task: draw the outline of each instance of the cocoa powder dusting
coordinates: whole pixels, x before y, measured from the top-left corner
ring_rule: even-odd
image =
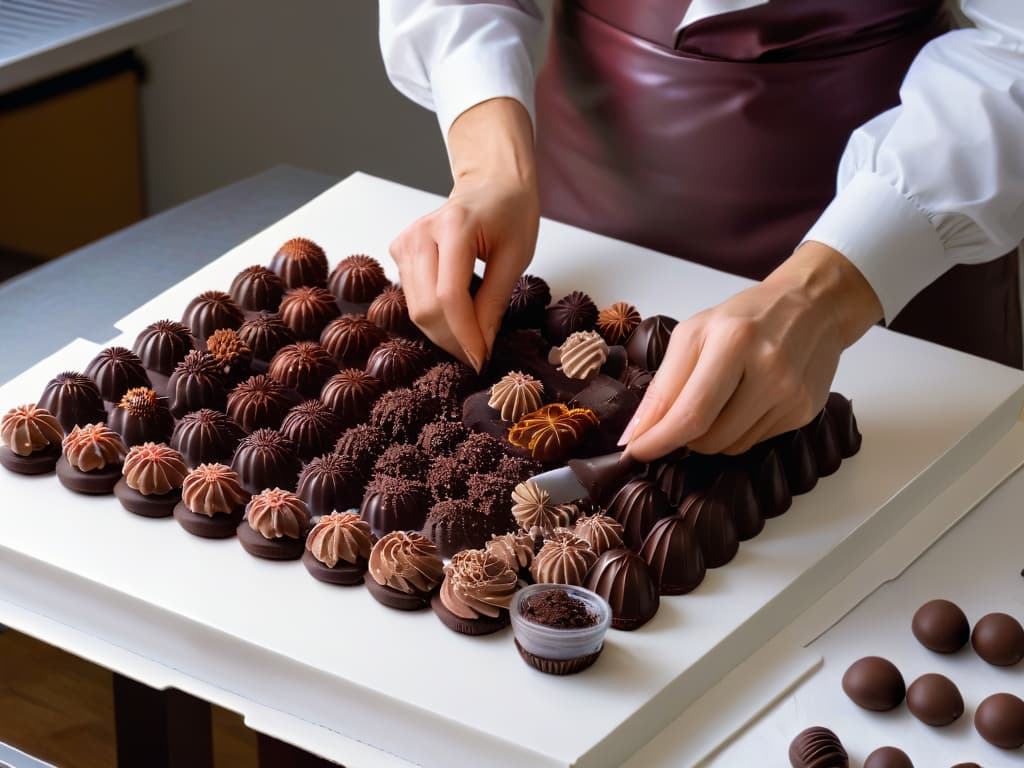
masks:
[[[573,629],[591,627],[598,623],[598,617],[590,611],[585,602],[572,596],[563,589],[554,588],[536,593],[528,598],[523,609],[523,616],[529,621],[546,626],[564,629]]]

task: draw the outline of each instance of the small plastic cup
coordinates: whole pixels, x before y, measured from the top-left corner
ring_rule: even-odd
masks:
[[[591,590],[571,585],[545,583],[532,585],[519,590],[514,596],[510,611],[511,621],[517,649],[526,663],[547,674],[563,675],[578,672],[592,665],[597,659],[603,649],[604,639],[611,621],[611,608],[605,599]],[[531,596],[549,590],[560,590],[585,603],[598,620],[592,627],[566,629],[544,625],[528,620],[523,614],[527,601]]]

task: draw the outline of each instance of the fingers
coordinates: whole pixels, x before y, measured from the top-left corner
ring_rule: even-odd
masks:
[[[779,405],[766,412],[748,429],[735,440],[719,452],[729,455],[739,455],[749,450],[755,445],[779,433],[772,431],[773,426],[779,422],[782,409]]]
[[[490,356],[495,338],[499,329],[515,284],[521,275],[520,260],[503,251],[499,251],[488,256],[481,285],[476,294],[474,301],[476,315],[486,350],[486,357]]]
[[[478,320],[474,302],[469,293],[469,287],[476,258],[475,248],[462,231],[445,234],[439,243],[436,276],[436,297],[446,329],[458,344],[462,352],[461,356],[479,373],[488,351]]]
[[[697,452],[711,454],[724,452],[727,448],[738,442],[757,425],[761,424],[767,413],[773,410],[774,403],[769,400],[763,387],[756,381],[749,377],[745,376],[710,428],[702,435],[688,443],[688,447]]]

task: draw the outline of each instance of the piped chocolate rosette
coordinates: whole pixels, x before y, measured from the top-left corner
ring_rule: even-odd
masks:
[[[173,512],[175,518],[182,527],[191,534],[204,538],[230,538],[236,534],[236,530],[243,517],[246,504],[252,498],[241,487],[238,475],[227,465],[220,463],[203,463],[194,468],[184,479],[180,503],[175,506]]]
[[[511,513],[521,528],[533,534],[542,536],[552,532],[556,529],[567,526],[571,523],[571,512],[568,506],[552,503],[549,493],[532,480],[527,480],[515,486],[511,496],[512,505]]]
[[[598,418],[592,410],[585,408],[571,408],[563,403],[552,403],[525,415],[509,430],[508,439],[511,444],[529,452],[532,458],[548,464],[561,464],[569,457],[571,453],[598,424]]]
[[[507,626],[510,622],[508,609],[518,585],[518,577],[515,571],[511,570],[502,558],[486,550],[473,549],[456,553],[445,567],[445,579],[438,594],[430,601],[435,613],[447,627],[460,634],[481,635],[493,633]]]
[[[385,606],[401,610],[417,610],[425,608],[430,604],[431,597],[444,578],[443,562],[435,544],[425,536],[414,532],[394,531],[380,538],[372,549],[364,582],[373,597]]]
[[[124,461],[123,476],[114,487],[114,492],[120,502],[128,511],[141,516],[155,518],[171,516],[175,506],[181,499],[181,487],[188,470],[180,453],[166,445],[148,442],[131,448]]]
[[[64,439],[62,445],[63,453],[56,465],[57,477],[68,490],[90,495],[110,494],[121,477],[121,469],[127,453],[127,448],[119,434],[102,422],[75,427]]]
[[[259,558],[274,560],[295,560],[302,556],[310,522],[308,510],[304,501],[294,493],[278,488],[271,488],[253,496],[246,508],[244,518],[237,530],[239,542],[249,554]]]
[[[607,344],[600,334],[595,331],[579,331],[572,334],[558,347],[553,347],[549,356],[549,362],[558,366],[558,370],[571,379],[588,380],[598,373],[608,359],[609,349]]]
[[[7,469],[18,474],[37,475],[53,471],[60,456],[64,433],[60,422],[48,411],[33,403],[12,408],[0,420],[0,463]]]
[[[306,539],[306,550],[302,556],[302,561],[308,572],[318,580],[330,584],[350,586],[362,583],[372,549],[376,540],[368,524],[357,514],[349,512],[335,512],[319,518]]]
[[[570,529],[560,528],[547,535],[541,548],[533,560],[531,571],[535,582],[540,583],[565,584],[579,586],[583,584],[589,571],[597,560],[598,556],[587,541],[579,537]]]
[[[486,550],[502,559],[510,570],[515,571],[519,576],[520,580],[528,582],[533,580],[530,568],[535,556],[536,546],[534,538],[527,532],[521,530],[499,535],[493,535],[485,545]]]

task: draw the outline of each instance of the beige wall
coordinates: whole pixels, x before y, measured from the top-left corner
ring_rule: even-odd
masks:
[[[340,175],[360,170],[444,194],[451,180],[435,116],[408,101],[392,88],[383,70],[377,38],[377,4],[372,0],[193,0],[186,27],[138,50],[149,69],[142,100],[144,159],[149,210],[155,212],[282,162]]]

